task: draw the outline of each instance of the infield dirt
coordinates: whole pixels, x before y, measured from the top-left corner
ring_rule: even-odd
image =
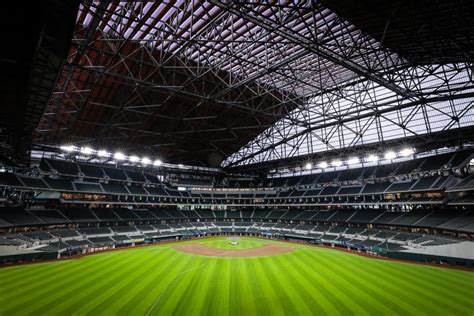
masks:
[[[187,244],[183,245],[178,245],[171,247],[174,249],[182,252],[206,256],[238,257],[245,257],[268,256],[280,254],[287,253],[295,249],[295,248],[291,246],[271,244],[265,245],[264,246],[247,249],[237,250],[229,250],[210,247],[204,245],[196,244]]]

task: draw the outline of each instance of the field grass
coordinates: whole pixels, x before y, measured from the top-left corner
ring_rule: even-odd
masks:
[[[405,263],[377,260],[330,249],[298,245],[293,252],[267,257],[207,257],[182,253],[171,248],[172,243],[156,246],[115,251],[84,257],[79,259],[5,268],[0,268],[0,315],[158,315],[309,315],[313,314],[344,315],[474,315],[474,273],[470,272]],[[242,238],[237,246],[231,246],[224,237],[191,241],[209,246],[230,249],[243,249],[256,247],[275,241],[247,238]]]
[[[235,237],[230,237],[226,238],[215,238],[203,240],[199,241],[199,243],[210,247],[227,250],[242,250],[254,248],[262,246],[269,243],[268,241],[260,239],[252,238],[241,238],[239,237],[236,241],[239,243],[236,245],[231,245],[230,243]]]

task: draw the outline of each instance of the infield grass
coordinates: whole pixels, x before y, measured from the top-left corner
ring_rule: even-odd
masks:
[[[5,268],[0,268],[0,315],[224,315],[435,315],[474,315],[474,273],[470,272],[399,262],[377,260],[335,250],[294,244],[296,249],[289,253],[265,257],[208,257],[182,253],[171,248],[172,244],[122,250],[98,254],[77,259]],[[228,249],[246,249],[276,242],[268,240],[249,238],[241,238],[238,245],[232,246],[225,237],[189,241],[213,247]]]

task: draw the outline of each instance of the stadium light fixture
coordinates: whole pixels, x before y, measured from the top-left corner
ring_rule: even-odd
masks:
[[[415,152],[416,151],[412,148],[404,148],[400,151],[400,155],[404,157],[407,157],[413,155]]]
[[[311,170],[312,168],[312,163],[311,162],[307,162],[304,167],[305,167],[306,170]]]
[[[143,157],[141,161],[143,165],[147,165],[151,163],[151,160],[147,157]]]
[[[88,146],[85,147],[81,147],[80,152],[82,154],[86,155],[90,155],[92,154],[94,150],[90,147],[86,147]]]
[[[347,162],[350,165],[352,165],[360,163],[360,159],[357,157],[352,157],[348,159]]]
[[[70,145],[64,145],[59,147],[61,148],[60,149],[67,152],[72,152],[76,150],[76,148],[74,146]]]
[[[162,161],[160,159],[156,159],[153,163],[154,166],[161,166],[162,165]]]
[[[323,161],[324,162],[320,162],[318,165],[318,167],[322,169],[326,169],[328,167],[328,163]]]
[[[141,159],[137,156],[133,155],[129,157],[129,161],[132,162],[139,162],[140,160]]]
[[[395,152],[390,150],[391,151],[387,151],[384,156],[385,159],[390,160],[395,159],[397,156]]]
[[[332,166],[337,167],[342,166],[342,164],[343,164],[341,160],[333,160],[331,163]]]
[[[377,162],[379,159],[380,158],[376,155],[372,154],[366,157],[366,161],[371,162]]]
[[[117,161],[124,160],[126,159],[126,157],[123,153],[119,152],[116,152],[114,155],[114,159],[119,160]]]
[[[100,150],[97,152],[97,156],[102,157],[109,157],[111,154],[104,150]]]

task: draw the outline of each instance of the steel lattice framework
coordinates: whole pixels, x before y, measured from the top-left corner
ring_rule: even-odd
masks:
[[[472,69],[470,63],[415,65],[402,57],[319,3],[311,1],[250,2],[190,1],[138,2],[84,1],[80,7],[70,53],[36,133],[36,143],[55,143],[67,140],[77,143],[124,144],[180,161],[204,160],[203,155],[217,154],[223,166],[235,166],[323,151],[473,125],[473,90]]]
[[[396,139],[417,136],[429,138],[432,133],[457,128],[472,126],[474,121],[474,88],[472,84],[472,72],[468,65],[433,65],[403,69],[398,75],[398,84],[416,92],[418,97],[406,98],[370,80],[363,81],[337,90],[318,95],[311,99],[303,106],[291,112],[288,117],[276,123],[226,160],[225,165],[249,164],[304,155]],[[297,123],[304,120],[304,125]]]

